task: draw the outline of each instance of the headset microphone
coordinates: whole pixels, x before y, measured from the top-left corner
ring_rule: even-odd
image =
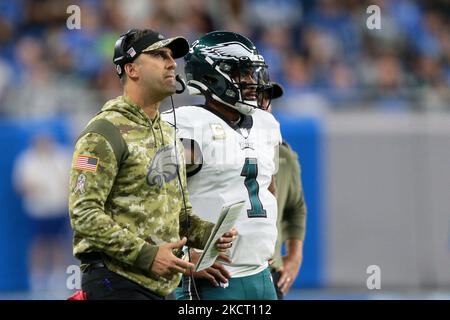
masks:
[[[183,78],[178,74],[177,74],[175,78],[177,82],[179,82],[181,86],[181,89],[177,90],[176,91],[177,94],[180,94],[184,92],[186,88],[186,84]]]

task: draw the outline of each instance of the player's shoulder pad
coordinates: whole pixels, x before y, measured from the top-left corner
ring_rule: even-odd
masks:
[[[201,118],[200,113],[204,111],[203,107],[197,106],[181,106],[176,108],[175,109],[175,121],[174,118],[174,110],[169,110],[161,113],[161,119],[167,122],[173,126],[176,120],[177,127],[195,127],[198,119]]]
[[[274,128],[278,128],[280,127],[279,123],[273,115],[269,112],[260,109],[256,109],[253,115],[253,116],[257,122],[269,128],[271,127]]]
[[[192,111],[191,109],[196,107],[192,106],[180,106],[174,109],[172,109],[168,110],[161,113],[161,119],[173,125],[174,121],[174,111],[175,113],[176,121],[180,118],[185,119],[185,118],[189,118],[188,116],[190,115]]]

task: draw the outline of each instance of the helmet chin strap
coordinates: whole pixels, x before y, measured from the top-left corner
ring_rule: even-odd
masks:
[[[249,105],[254,108],[258,108],[258,104],[256,100],[244,100],[244,103],[248,105]]]
[[[234,107],[236,109],[240,112],[246,115],[252,115],[257,107],[257,102],[252,100],[244,100],[244,103],[238,101]]]
[[[257,100],[246,100],[242,99],[243,95],[243,91],[240,85],[236,83],[234,83],[234,84],[237,89],[242,100],[237,102],[236,102],[235,106],[231,106],[243,114],[248,115],[252,115],[255,111],[255,109],[259,107],[258,106]]]
[[[253,104],[252,105],[246,104],[246,102],[256,103],[256,101],[252,101],[246,100],[248,101],[242,101],[245,103],[240,102],[238,102],[234,105],[228,103],[221,99],[216,95],[213,93],[211,93],[211,98],[214,100],[234,109],[245,115],[250,115],[254,113],[256,108],[252,106]]]

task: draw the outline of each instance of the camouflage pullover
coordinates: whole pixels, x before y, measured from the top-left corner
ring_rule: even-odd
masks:
[[[186,213],[184,209],[183,199],[177,175],[174,142],[174,129],[167,123],[161,120],[159,115],[152,121],[142,109],[122,96],[107,102],[102,109],[89,123],[86,129],[80,136],[75,146],[70,177],[69,209],[72,227],[74,231],[74,255],[79,258],[81,253],[100,252],[108,269],[121,275],[163,296],[167,295],[175,289],[179,282],[181,274],[176,274],[169,280],[154,274],[150,270],[159,245],[179,240],[181,236],[188,236],[188,245],[200,249],[204,247],[214,224],[205,221],[193,214],[187,191],[183,144],[177,139],[176,148],[180,173],[186,204]]]

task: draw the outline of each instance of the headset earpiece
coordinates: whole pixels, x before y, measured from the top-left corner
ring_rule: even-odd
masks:
[[[114,51],[114,57],[113,61],[115,64],[119,64],[124,58],[123,46],[124,46],[126,35],[123,35],[116,41]]]
[[[128,62],[132,60],[132,58],[129,53],[126,52],[125,49],[126,44],[129,37],[137,32],[137,30],[135,29],[130,29],[124,34],[122,34],[115,44],[114,51],[113,63],[116,64],[116,70],[120,78],[124,72],[124,65]]]

